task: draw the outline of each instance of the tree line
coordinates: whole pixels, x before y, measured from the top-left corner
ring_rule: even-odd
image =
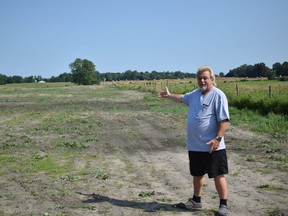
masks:
[[[253,65],[249,65],[245,64],[238,67],[229,71],[225,76],[226,77],[246,77],[250,78],[261,77],[266,77],[269,79],[274,79],[277,77],[283,77],[288,76],[288,62],[286,61],[282,64],[278,62],[274,64],[273,64],[271,69],[268,67],[263,63],[258,63]]]
[[[170,79],[174,79],[195,78],[196,74],[194,73],[177,71],[172,72],[168,71],[156,72],[158,71],[147,72],[149,71],[141,72],[134,70],[128,70],[124,72],[111,72],[101,73],[97,71],[93,62],[89,60],[77,58],[76,60],[69,65],[71,72],[65,72],[55,77],[54,75],[50,78],[44,78],[40,76],[31,76],[27,77],[15,76],[7,76],[0,73],[0,84],[23,83],[30,83],[42,81],[51,82],[69,82],[86,85],[97,84],[100,82],[111,81],[136,80],[151,80]],[[246,77],[250,78],[261,77],[266,77],[269,79],[274,79],[277,77],[288,77],[288,62],[286,61],[283,63],[276,62],[278,63],[273,64],[272,68],[267,67],[264,63],[258,63],[253,65],[249,65],[245,64],[238,67],[230,70],[226,75],[222,72],[219,73],[219,76],[224,77]]]

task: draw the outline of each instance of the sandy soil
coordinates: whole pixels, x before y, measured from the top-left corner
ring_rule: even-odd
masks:
[[[145,94],[127,91],[122,93],[124,97],[107,101],[93,113],[88,112],[84,115],[88,117],[96,116],[104,122],[101,126],[102,135],[97,143],[90,142],[89,148],[80,150],[84,156],[71,159],[74,169],[72,173],[76,173],[86,167],[88,171],[83,175],[54,177],[43,172],[35,174],[27,174],[15,171],[0,177],[0,215],[91,215],[142,216],[194,215],[198,216],[207,215],[213,215],[213,210],[217,209],[219,203],[213,180],[206,178],[202,200],[204,209],[196,211],[187,211],[173,208],[172,204],[185,201],[192,196],[192,179],[189,173],[187,152],[185,145],[185,118],[176,115],[153,112],[143,108],[139,101]],[[226,135],[228,157],[230,172],[227,176],[229,187],[229,199],[228,203],[231,216],[274,215],[287,215],[288,207],[288,174],[266,166],[269,161],[263,161],[261,156],[256,151],[246,152],[237,148],[240,144],[251,145],[259,144],[268,137],[235,127],[232,122]],[[107,106],[128,109],[128,112],[107,112]],[[265,189],[265,185],[271,185],[278,186],[272,189]],[[48,148],[41,149],[47,154],[54,149]],[[252,161],[246,159],[253,157]]]

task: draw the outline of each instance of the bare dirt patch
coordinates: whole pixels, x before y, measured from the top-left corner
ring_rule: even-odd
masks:
[[[35,139],[37,143],[28,143],[24,151],[20,148],[0,148],[7,157],[7,167],[10,161],[19,162],[8,170],[2,166],[0,180],[0,215],[117,215],[133,216],[148,215],[213,215],[213,210],[218,208],[218,199],[212,179],[206,179],[203,196],[203,210],[197,211],[187,211],[173,208],[172,204],[185,201],[192,196],[192,179],[189,173],[187,152],[185,145],[185,117],[170,113],[153,112],[149,108],[149,103],[142,100],[146,94],[133,91],[123,91],[119,97],[110,99],[98,98],[84,103],[85,107],[77,125],[85,125],[84,129],[73,125],[74,130],[68,134],[64,133],[58,136],[48,133],[55,125],[51,124],[50,129],[46,134],[39,134]],[[227,177],[229,185],[229,201],[230,215],[236,216],[263,215],[287,215],[288,193],[287,172],[278,170],[276,165],[266,160],[263,154],[257,153],[257,145],[263,144],[268,137],[250,132],[236,127],[232,124],[226,136],[230,173]],[[27,170],[27,161],[33,153],[41,151],[46,152],[38,159],[38,163],[44,160],[51,161],[55,160],[59,166],[69,163],[69,167],[61,172],[46,170],[44,165],[41,171],[34,172]],[[86,138],[84,145],[73,149],[67,149],[57,146],[55,139],[79,137]],[[66,104],[51,104],[49,107],[35,104],[24,105],[31,111],[35,110],[66,109],[71,106],[75,108],[82,106],[83,102],[77,102]],[[1,136],[5,137],[7,132],[5,119],[1,117]],[[1,145],[7,144],[10,139],[2,138]],[[245,151],[245,146],[255,146],[249,152]],[[18,128],[15,132],[24,133],[16,126]],[[7,109],[8,104],[0,107]],[[41,141],[41,135],[46,139]],[[68,127],[68,123],[61,126]],[[31,124],[36,123],[31,119]]]

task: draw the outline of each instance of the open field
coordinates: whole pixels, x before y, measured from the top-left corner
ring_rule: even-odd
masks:
[[[219,203],[212,180],[207,179],[204,187],[203,202],[204,208],[200,211],[185,211],[173,208],[171,204],[186,201],[192,194],[192,183],[188,168],[188,160],[185,144],[186,121],[187,107],[165,100],[155,98],[154,94],[132,90],[120,90],[110,83],[99,86],[77,86],[65,83],[55,84],[47,84],[0,85],[0,215],[55,215],[59,216],[72,215],[146,216],[193,215],[197,216],[212,215]],[[245,115],[232,108],[231,115],[231,122],[226,138],[230,173],[227,177],[229,184],[229,208],[232,216],[248,216],[253,215],[274,216],[287,215],[288,207],[288,134],[286,129],[278,129],[282,132],[263,133],[251,131],[244,121]],[[236,120],[240,116],[242,121]]]
[[[229,101],[229,104],[238,108],[245,108],[259,112],[263,114],[274,113],[288,115],[288,101],[287,97],[288,93],[288,82],[273,80],[267,80],[267,78],[225,78],[217,77],[216,82],[218,87],[225,92]],[[192,91],[198,87],[196,77],[191,79],[165,80],[141,81],[126,81],[114,82],[114,85],[121,89],[138,90],[155,93],[167,86],[171,92],[181,94]]]

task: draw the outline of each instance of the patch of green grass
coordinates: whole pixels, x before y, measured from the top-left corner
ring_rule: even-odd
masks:
[[[57,213],[57,215],[55,216],[66,216],[70,215],[64,212],[60,212],[62,213]]]
[[[94,205],[88,204],[84,204],[86,205],[82,206],[83,209],[94,210],[95,210],[98,208]]]
[[[2,142],[0,148],[5,148],[3,149],[10,148],[14,148],[12,147],[19,148],[28,148],[36,144],[36,143],[30,136],[21,134],[22,133],[15,133],[9,132],[11,133],[7,133]]]
[[[138,195],[138,196],[143,197],[147,197],[155,195],[155,191],[141,191]]]
[[[288,164],[288,156],[286,155],[272,155],[268,158],[271,160],[278,161],[284,164]]]
[[[86,175],[90,173],[90,171],[89,170],[84,168],[85,169],[81,169],[81,170],[77,172],[77,175]]]
[[[23,164],[23,167],[27,174],[28,173],[33,173],[44,172],[48,174],[57,174],[55,175],[67,173],[73,168],[72,164],[68,162],[64,163],[62,160],[61,162],[54,156],[49,155],[41,160],[29,159],[28,161],[27,159],[25,164]]]
[[[187,106],[179,104],[174,104],[164,105],[160,103],[161,104],[155,103],[149,105],[149,109],[152,111],[157,112],[167,113],[171,113],[179,115],[187,115]]]
[[[279,210],[281,209],[275,208],[270,208],[269,210],[268,208],[267,214],[268,212],[268,216],[283,216],[286,214],[283,212],[286,212],[286,210],[284,211]]]
[[[0,176],[4,175],[10,173],[8,172],[20,171],[22,166],[19,164],[23,161],[21,159],[16,156],[8,155],[0,155]]]
[[[163,101],[163,99],[156,97],[152,96],[154,97],[150,96],[150,97],[147,96],[143,98],[143,101],[154,102],[156,101],[157,102]]]
[[[19,161],[19,160],[18,156],[12,155],[0,155],[0,167],[4,167],[10,165],[8,164],[14,163],[18,161]]]
[[[258,189],[271,190],[269,191],[276,190],[282,190],[283,188],[283,187],[270,184],[264,184],[262,185],[258,185],[257,187]]]
[[[287,134],[288,132],[288,117],[283,115],[279,115],[271,113],[265,116],[262,115],[257,112],[245,109],[240,110],[233,107],[230,107],[231,122],[232,122],[236,125],[241,125],[241,126],[253,131],[262,133],[277,134]]]

